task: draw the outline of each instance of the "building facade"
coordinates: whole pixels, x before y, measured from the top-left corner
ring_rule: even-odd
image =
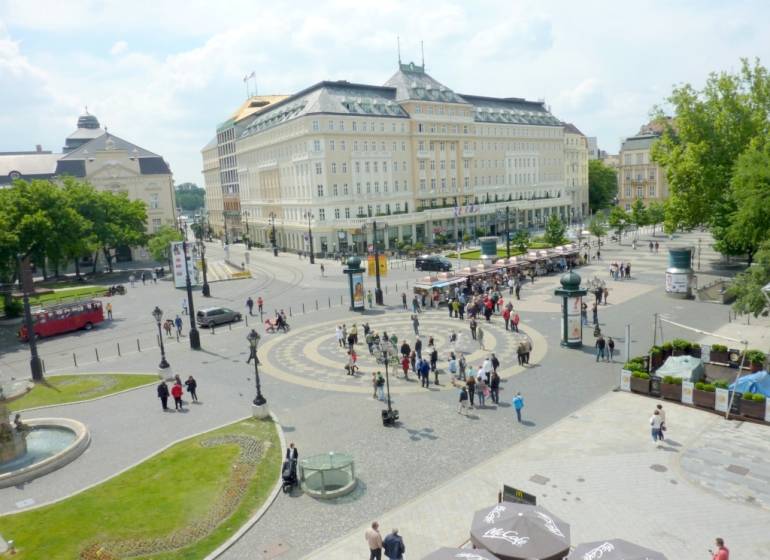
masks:
[[[654,201],[665,201],[668,197],[668,183],[664,172],[651,158],[651,148],[655,141],[660,137],[659,133],[643,129],[640,134],[626,139],[622,144],[617,163],[618,177],[618,206],[629,211],[635,200],[641,199],[645,206]]]
[[[588,208],[588,161],[590,157],[590,146],[589,139],[576,127],[570,123],[563,123],[564,129],[564,154],[565,182],[567,190],[573,198],[572,204],[573,208]]]
[[[235,144],[239,198],[244,233],[252,240],[270,246],[274,229],[277,246],[298,251],[309,251],[307,230],[312,227],[315,252],[363,252],[374,240],[374,222],[377,226],[376,242],[384,248],[393,248],[398,242],[421,243],[501,232],[507,208],[511,230],[542,224],[554,213],[567,222],[580,219],[587,211],[587,145],[584,141],[569,147],[582,152],[585,180],[578,162],[574,182],[566,180],[566,127],[546,109],[544,102],[457,94],[427,74],[423,66],[399,63],[399,70],[382,86],[324,81],[266,106],[238,122]]]

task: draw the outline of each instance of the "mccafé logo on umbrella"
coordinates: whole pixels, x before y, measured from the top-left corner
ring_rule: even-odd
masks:
[[[521,547],[529,542],[529,537],[523,537],[519,536],[517,531],[507,531],[501,528],[490,528],[482,536],[482,538],[503,540],[514,546]]]
[[[485,517],[484,519],[487,524],[492,524],[501,517],[502,513],[506,511],[506,506],[498,505],[493,508]]]
[[[545,526],[548,531],[555,535],[560,537],[564,537],[563,533],[558,527],[555,522],[551,517],[540,511],[536,511],[535,513],[540,519],[544,521]]]
[[[596,560],[601,558],[604,556],[604,552],[611,552],[615,550],[615,548],[610,542],[605,542],[600,545],[587,552],[582,556],[582,560]]]
[[[468,560],[487,560],[487,559],[475,553],[469,552],[462,552],[455,555],[455,558],[458,558]]]

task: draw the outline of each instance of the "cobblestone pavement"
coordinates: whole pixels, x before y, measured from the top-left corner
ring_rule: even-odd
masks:
[[[467,541],[473,512],[494,503],[501,484],[507,484],[536,495],[539,503],[570,523],[573,543],[620,537],[663,552],[672,560],[703,560],[717,535],[723,537],[735,558],[770,559],[770,539],[766,529],[770,520],[770,510],[759,500],[725,498],[723,491],[712,492],[689,482],[694,474],[701,480],[724,480],[728,468],[723,461],[703,461],[694,469],[693,455],[726,454],[735,465],[759,473],[770,453],[770,443],[765,426],[728,422],[718,416],[687,407],[667,405],[669,429],[666,444],[657,448],[651,441],[647,419],[656,401],[630,394],[613,392],[574,412],[551,427],[388,512],[376,516],[384,532],[398,526],[410,558],[419,558],[442,546],[459,546]],[[365,558],[367,548],[362,536],[370,518],[347,535],[306,555],[306,559]],[[770,487],[766,482],[748,491],[751,496],[761,492],[767,498]],[[616,422],[620,416],[630,421]]]

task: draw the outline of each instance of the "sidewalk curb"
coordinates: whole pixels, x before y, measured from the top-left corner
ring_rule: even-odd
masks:
[[[204,560],[213,560],[219,557],[240,540],[240,538],[254,526],[263,516],[272,505],[277,498],[282,488],[282,480],[281,476],[282,466],[282,460],[279,469],[279,476],[271,493],[263,504],[255,514],[250,518],[230,537],[216,549],[208,554]],[[276,415],[271,411],[270,416],[278,429],[279,439],[283,450],[287,447],[284,433],[280,423]]]

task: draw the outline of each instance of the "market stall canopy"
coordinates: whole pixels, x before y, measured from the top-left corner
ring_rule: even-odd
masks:
[[[738,380],[729,386],[729,390],[743,393],[755,393],[762,394],[769,398],[770,398],[770,374],[764,370],[752,374],[744,375],[738,378]]]
[[[661,553],[652,550],[621,539],[612,539],[610,540],[593,542],[580,544],[567,556],[566,560],[667,560],[666,556]]]
[[[497,560],[497,558],[488,551],[481,549],[447,548],[446,547],[437,550],[423,558],[423,560]]]
[[[684,355],[682,356],[670,356],[663,365],[656,371],[656,375],[660,377],[669,376],[675,377],[694,382],[702,380],[704,373],[704,367],[702,361],[698,358]]]
[[[570,544],[570,525],[553,515],[542,507],[508,502],[501,502],[494,506],[477,511],[474,515],[470,533],[471,541],[475,546],[486,549],[501,560],[562,560],[569,550]]]

